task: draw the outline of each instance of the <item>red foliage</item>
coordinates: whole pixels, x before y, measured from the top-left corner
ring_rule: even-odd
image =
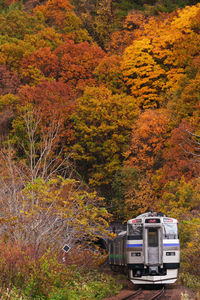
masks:
[[[31,81],[29,70],[33,69],[37,69],[40,73],[40,78],[49,77],[59,80],[67,84],[68,88],[78,92],[83,90],[85,86],[90,85],[94,85],[95,81],[95,77],[93,74],[95,68],[101,60],[105,55],[102,49],[96,46],[92,46],[86,42],[75,44],[74,41],[66,39],[66,41],[53,52],[52,52],[50,48],[42,48],[36,51],[22,60],[21,67],[21,71],[26,83],[30,83]],[[33,80],[35,78],[32,71],[31,75]]]
[[[1,143],[4,139],[6,135],[7,135],[9,131],[9,127],[11,119],[13,118],[13,114],[11,110],[5,110],[5,111],[0,113],[0,145]]]
[[[168,141],[169,147],[164,152],[164,157],[166,161],[163,170],[163,176],[162,181],[165,183],[170,180],[179,179],[184,176],[187,181],[199,176],[200,169],[199,162],[197,161],[192,153],[194,153],[194,148],[195,146],[190,137],[190,136],[186,130],[192,132],[193,130],[189,124],[183,121],[178,128],[174,129],[171,137]]]
[[[52,126],[52,123],[59,123],[60,129],[60,136],[67,137],[68,142],[73,139],[73,133],[71,129],[71,125],[69,123],[69,119],[75,108],[75,103],[71,100],[70,95],[70,91],[66,85],[62,82],[50,81],[45,81],[35,87],[25,86],[20,89],[19,94],[23,104],[25,105],[29,103],[33,103],[38,116],[41,116],[41,121],[44,127],[47,131],[49,126]]]
[[[6,66],[0,66],[0,95],[4,95],[10,93],[15,94],[20,85],[20,79],[19,79],[17,74],[9,71]]]
[[[45,48],[41,48],[32,53],[28,56],[23,59],[21,63],[22,73],[26,74],[26,70],[30,68],[30,67],[34,67],[38,69],[44,77],[51,77],[55,78],[57,77],[57,73],[59,69],[57,56],[53,53],[52,52],[50,48],[46,47]],[[30,78],[25,75],[24,78],[27,83],[29,83],[30,79]]]
[[[25,245],[21,242],[7,241],[0,241],[0,259],[1,263],[0,268],[0,278],[1,286],[7,286],[13,283],[16,283],[23,286],[29,273],[29,270],[32,264],[38,257],[37,251],[34,247]]]
[[[78,90],[81,91],[88,85],[92,85],[96,82],[93,73],[95,68],[99,63],[105,55],[103,50],[97,46],[92,46],[87,42],[76,44],[71,40],[65,40],[67,41],[55,50],[55,54],[59,60],[59,76],[61,80],[65,82],[69,86]]]
[[[6,5],[8,6],[19,2],[19,0],[6,0]]]

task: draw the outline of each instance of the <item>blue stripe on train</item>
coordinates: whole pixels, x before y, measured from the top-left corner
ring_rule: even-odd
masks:
[[[169,246],[167,247],[172,246],[172,247],[175,246],[180,246],[180,244],[178,243],[164,243],[163,246]],[[125,246],[130,247],[141,247],[144,245],[142,244],[128,244]]]
[[[167,247],[172,246],[172,247],[175,246],[180,246],[180,244],[178,243],[164,243],[163,246],[169,246]],[[125,246],[130,247],[141,247],[144,245],[142,244],[128,244]]]
[[[178,243],[164,243],[163,246],[171,246],[169,247],[173,246],[171,247],[176,246],[180,246],[180,244]]]

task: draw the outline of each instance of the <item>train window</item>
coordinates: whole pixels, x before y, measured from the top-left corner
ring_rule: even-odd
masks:
[[[176,223],[174,224],[170,223],[166,223],[163,225],[164,237],[164,238],[171,239],[177,239],[178,237],[178,228]]]
[[[154,228],[149,228],[148,231],[148,246],[151,247],[158,247],[158,230]]]
[[[143,225],[141,224],[128,224],[128,235],[131,236],[132,239],[142,239],[143,237]]]

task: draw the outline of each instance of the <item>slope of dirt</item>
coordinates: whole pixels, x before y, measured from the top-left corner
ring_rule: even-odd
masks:
[[[103,300],[120,300],[127,296],[128,296],[135,290],[139,289],[142,286],[132,284],[128,279],[127,276],[119,273],[116,273],[111,270],[110,269],[108,265],[105,265],[100,268],[102,272],[104,272],[116,278],[116,279],[123,287],[122,291],[117,295],[102,299]],[[169,285],[165,285],[165,291],[164,295],[159,299],[162,300],[181,300],[181,297],[185,300],[185,299],[190,300],[200,300],[195,297],[195,293],[189,289],[183,286],[176,283]],[[143,284],[142,289],[146,290],[150,290],[154,288],[153,286],[144,285]],[[182,296],[187,294],[188,298],[183,298]],[[135,299],[137,300],[137,296]]]

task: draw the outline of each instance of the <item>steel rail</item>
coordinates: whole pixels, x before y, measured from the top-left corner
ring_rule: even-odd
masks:
[[[123,298],[120,300],[129,300],[134,299],[134,298],[142,293],[142,289],[141,288],[139,289],[135,292],[131,294],[130,295]]]
[[[147,299],[148,300],[157,300],[158,299],[163,295],[165,291],[164,287],[160,290],[159,290],[157,294],[152,296],[151,298]]]
[[[160,298],[164,293],[165,291],[164,286],[162,289],[157,292],[157,293],[152,296],[151,294],[149,298],[148,295],[144,295],[144,299],[147,300],[156,300],[160,299]],[[142,290],[141,288],[139,289],[135,292],[130,295],[127,296],[120,299],[121,300],[128,300],[137,299],[136,297],[141,295],[142,296],[143,296],[144,290]],[[143,299],[139,297],[138,299]],[[151,292],[152,294],[152,289]]]

